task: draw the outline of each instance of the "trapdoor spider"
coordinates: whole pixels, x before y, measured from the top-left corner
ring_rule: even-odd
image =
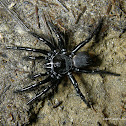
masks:
[[[32,99],[26,104],[28,104],[37,98],[44,94],[49,90],[59,84],[65,75],[67,75],[74,87],[77,93],[85,103],[88,107],[90,107],[89,103],[86,101],[85,97],[81,92],[78,86],[78,84],[76,80],[72,74],[73,70],[74,72],[87,73],[106,74],[110,74],[112,75],[119,76],[119,74],[108,72],[109,71],[95,70],[87,69],[87,66],[89,69],[93,62],[91,56],[86,52],[79,52],[77,53],[78,50],[83,47],[86,43],[90,42],[90,41],[95,34],[97,34],[98,31],[100,27],[102,20],[101,20],[98,25],[92,33],[83,41],[76,46],[71,52],[72,53],[68,53],[66,49],[66,45],[64,39],[61,37],[63,37],[53,24],[50,22],[47,23],[52,27],[52,29],[53,31],[57,37],[58,41],[58,45],[56,46],[55,46],[49,41],[48,41],[44,38],[43,38],[32,32],[28,32],[39,40],[43,42],[50,47],[50,51],[45,50],[41,49],[35,49],[27,47],[11,47],[9,46],[5,48],[9,49],[22,50],[36,52],[36,53],[40,53],[43,55],[41,56],[36,57],[30,56],[24,58],[32,60],[38,60],[40,59],[45,60],[45,61],[44,65],[43,65],[47,72],[45,73],[40,73],[35,75],[34,74],[32,78],[34,79],[43,76],[47,76],[47,78],[39,82],[38,83],[19,90],[14,91],[15,93],[19,92],[23,92],[39,86],[43,84],[51,81],[51,84],[45,88],[42,92]]]
[[[96,35],[100,28],[103,20],[101,19],[99,22],[99,23],[95,29],[93,31],[85,40],[81,42],[74,48],[72,50],[69,54],[68,51],[66,48],[66,42],[63,35],[60,32],[53,23],[49,22],[50,21],[47,22],[48,24],[51,28],[57,38],[58,42],[57,45],[55,41],[53,42],[56,44],[53,44],[48,40],[43,37],[41,37],[35,33],[31,32],[32,31],[27,30],[27,32],[36,38],[43,43],[47,45],[50,49],[50,50],[37,49],[26,47],[15,47],[9,46],[5,48],[8,49],[21,50],[30,51],[42,54],[42,55],[35,57],[37,56],[29,56],[25,57],[25,59],[30,60],[44,60],[45,62],[43,65],[47,72],[45,73],[39,73],[35,75],[32,76],[32,79],[35,79],[39,77],[46,76],[47,76],[46,79],[43,80],[35,84],[19,90],[14,91],[15,93],[22,92],[29,90],[44,84],[48,82],[52,82],[39,94],[35,96],[37,97],[32,98],[27,104],[31,103],[33,101],[39,97],[46,93],[51,89],[52,89],[60,83],[65,75],[67,75],[74,87],[77,93],[89,108],[90,106],[90,104],[86,101],[85,97],[80,90],[78,86],[78,84],[75,78],[72,73],[73,72],[81,73],[108,74],[119,76],[119,74],[114,73],[106,71],[100,70],[93,70],[89,67],[91,67],[93,63],[91,56],[88,53],[84,51],[82,52],[78,52],[78,50],[84,46],[86,44],[92,39],[94,35]],[[11,10],[11,15],[12,14],[16,15],[17,20],[19,20],[19,19],[16,14]],[[21,25],[23,24],[23,27],[27,28],[21,21],[20,19]],[[6,7],[7,11],[9,11],[10,12],[5,5],[2,5]]]

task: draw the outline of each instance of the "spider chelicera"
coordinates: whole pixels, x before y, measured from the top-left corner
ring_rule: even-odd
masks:
[[[42,92],[32,99],[26,104],[28,104],[30,103],[56,86],[60,83],[65,75],[67,75],[74,87],[77,93],[89,108],[90,106],[90,104],[86,101],[85,97],[80,90],[78,86],[78,84],[75,78],[72,73],[73,72],[82,73],[101,74],[109,74],[117,76],[119,76],[119,74],[113,73],[107,71],[101,70],[93,70],[89,68],[93,65],[93,61],[91,57],[86,51],[80,52],[77,51],[81,48],[92,39],[94,35],[96,35],[99,30],[100,29],[102,20],[101,19],[98,25],[93,31],[85,40],[81,42],[74,48],[72,50],[70,53],[67,52],[66,47],[66,43],[61,33],[57,29],[56,27],[53,23],[49,22],[48,23],[51,27],[56,36],[58,41],[57,46],[54,46],[51,42],[40,36],[34,33],[29,31],[28,33],[35,37],[39,40],[47,45],[50,49],[50,50],[37,49],[26,47],[11,47],[9,46],[5,48],[10,49],[21,50],[30,51],[42,54],[42,55],[37,57],[31,56],[24,57],[26,58],[24,59],[31,60],[45,60],[45,62],[43,66],[46,70],[47,71],[46,73],[42,73],[36,74],[32,76],[32,79],[35,79],[42,76],[47,76],[46,79],[43,80],[35,84],[19,90],[14,91],[15,93],[19,92],[23,92],[32,89],[48,82],[51,82]]]

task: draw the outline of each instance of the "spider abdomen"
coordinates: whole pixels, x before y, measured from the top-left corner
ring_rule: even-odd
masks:
[[[92,64],[92,60],[91,57],[87,52],[83,51],[84,52],[80,52],[76,54],[73,58],[73,63],[74,67],[79,68],[83,68],[89,66],[93,65]]]

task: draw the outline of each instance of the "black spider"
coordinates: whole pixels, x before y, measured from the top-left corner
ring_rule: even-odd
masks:
[[[34,60],[38,60],[40,59],[45,60],[44,67],[45,68],[47,72],[45,73],[40,73],[32,76],[32,79],[35,79],[42,76],[47,76],[47,78],[41,81],[36,84],[29,86],[20,90],[16,90],[15,92],[23,92],[39,86],[43,84],[51,81],[51,84],[45,88],[42,92],[28,102],[28,104],[37,98],[44,94],[49,90],[53,88],[59,84],[66,74],[72,83],[77,93],[85,103],[88,107],[90,107],[89,103],[86,101],[85,97],[81,92],[78,86],[78,84],[76,80],[72,74],[72,72],[87,73],[106,74],[110,74],[112,75],[119,76],[119,74],[113,73],[107,71],[97,70],[93,70],[89,68],[93,65],[93,61],[90,55],[86,52],[78,52],[78,53],[76,52],[92,39],[93,36],[97,34],[101,26],[101,24],[102,20],[101,19],[98,25],[95,29],[85,40],[80,43],[69,53],[67,52],[66,47],[66,43],[62,35],[52,23],[48,22],[48,23],[51,27],[57,38],[58,42],[57,46],[54,46],[51,42],[40,36],[32,32],[29,32],[31,35],[35,37],[42,42],[49,46],[50,50],[49,51],[41,49],[37,49],[26,47],[5,47],[8,49],[23,50],[30,51],[43,54],[42,55],[37,57],[29,56],[24,58]]]

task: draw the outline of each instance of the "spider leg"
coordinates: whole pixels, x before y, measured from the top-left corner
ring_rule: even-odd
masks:
[[[48,77],[45,79],[37,83],[38,84],[31,85],[25,88],[18,90],[14,91],[14,93],[22,92],[27,91],[39,86],[40,85],[41,85],[50,81],[51,79],[50,75],[49,77]]]
[[[44,54],[44,55],[48,55],[49,52],[47,50],[37,49],[27,47],[23,47],[17,46],[18,47],[13,46],[15,47],[7,46],[6,49],[20,50],[30,51]]]
[[[39,77],[49,75],[46,73],[40,73],[38,74],[32,75],[28,75],[29,78],[33,80],[34,80]]]
[[[29,60],[41,60],[46,58],[43,56],[36,56],[38,57],[32,56],[26,56],[22,58],[28,61]]]
[[[30,30],[22,21],[17,14],[18,13],[16,13],[11,9],[8,8],[9,3],[8,2],[6,3],[2,1],[0,1],[0,2],[2,5],[11,15],[17,22],[21,27],[22,29],[23,27],[23,31],[24,30],[30,34],[35,37],[39,40],[43,42],[50,47],[51,50],[55,50],[55,47],[48,41],[44,38],[39,36],[39,35],[36,34],[30,31]]]
[[[0,0],[0,4],[5,8],[8,13],[9,11],[9,13],[16,22],[17,20],[17,23],[22,27],[20,28],[24,28],[22,29],[26,31],[26,32],[31,31],[29,29],[22,21],[19,17],[17,13],[10,8],[7,6],[9,6],[9,2],[6,0],[2,0],[1,2]]]
[[[59,84],[60,82],[60,80],[59,80],[52,82],[52,84],[46,87],[41,93],[37,95],[29,101],[28,101],[27,105],[28,104],[32,102],[36,99],[41,96],[47,92],[52,88]]]
[[[93,36],[97,34],[97,33],[100,29],[103,21],[103,19],[101,19],[98,24],[98,25],[94,30],[89,36],[90,37],[88,37],[83,41],[76,46],[72,51],[71,54],[74,54],[87,43],[91,41],[90,40],[94,37]]]
[[[73,75],[70,73],[68,73],[69,78],[71,81],[73,85],[76,90],[77,94],[79,94],[79,95],[86,105],[90,108],[91,107],[87,101],[86,101],[85,97],[81,92],[80,90],[77,82]]]
[[[75,72],[87,73],[92,74],[109,74],[115,76],[120,76],[120,74],[114,73],[108,71],[100,70],[91,70],[87,69],[89,70],[85,69],[87,70],[75,68]]]
[[[54,24],[49,21],[46,23],[48,23],[55,34],[58,40],[58,46],[60,49],[61,50],[65,49],[64,40],[63,38],[65,37],[61,36],[61,34]]]
[[[37,34],[33,32],[29,31],[27,32],[30,34],[45,44],[49,46],[52,51],[56,50],[55,46],[43,37],[41,37]]]

